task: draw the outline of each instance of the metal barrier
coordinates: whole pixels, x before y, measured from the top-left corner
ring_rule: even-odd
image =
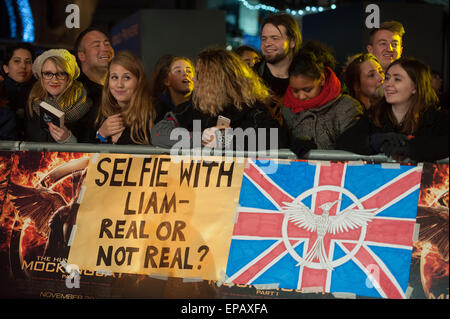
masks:
[[[146,145],[129,145],[95,144],[82,143],[68,144],[48,143],[17,141],[0,141],[0,150],[7,151],[46,151],[69,152],[94,153],[108,153],[131,154],[165,155],[206,156],[217,156],[263,158],[292,159],[297,159],[296,155],[288,149],[283,149],[268,151],[260,151],[256,152],[248,151],[220,151],[203,148],[201,149],[179,149],[176,153],[170,149]],[[367,156],[339,150],[310,150],[302,159],[310,160],[341,161],[363,161],[373,163],[392,163],[397,161],[383,154],[380,154]],[[435,162],[439,164],[449,163],[449,158],[445,158]]]

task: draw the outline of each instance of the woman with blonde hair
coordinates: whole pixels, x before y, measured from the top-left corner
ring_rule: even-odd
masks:
[[[169,147],[177,142],[169,139],[171,130],[175,127],[184,127],[190,132],[194,131],[193,120],[200,120],[202,132],[202,145],[210,147],[229,148],[232,140],[226,137],[225,128],[240,128],[244,130],[254,127],[256,135],[260,128],[279,128],[278,122],[269,115],[267,106],[271,99],[269,91],[257,74],[235,53],[224,49],[206,49],[198,54],[196,61],[196,75],[192,99],[192,103],[188,103],[171,113],[162,121],[156,125],[152,131],[152,137],[155,136],[157,145]],[[233,149],[248,149],[247,143],[238,147],[234,136],[229,136],[234,139]],[[266,148],[269,148],[269,134],[267,129],[266,136]],[[284,140],[279,132],[278,145],[284,144]]]
[[[85,89],[81,83],[76,80],[80,74],[80,70],[77,64],[74,56],[64,49],[51,49],[42,54],[34,61],[32,69],[33,73],[38,80],[34,85],[29,95],[26,122],[26,140],[44,142],[75,143],[79,140],[76,138],[83,134],[85,117],[91,106],[91,100],[87,98]],[[43,101],[64,113],[64,125],[60,127],[45,117],[40,105]]]
[[[97,129],[96,136],[99,141],[103,143],[124,144],[151,144],[150,131],[153,125],[153,120],[155,116],[151,101],[148,84],[141,61],[133,54],[127,51],[121,51],[112,60],[107,73],[105,83],[103,89],[101,102],[98,115],[95,124]]]
[[[241,112],[244,108],[250,108],[254,107],[256,103],[265,104],[269,102],[271,97],[268,89],[260,78],[233,52],[222,49],[208,49],[201,52],[197,58],[197,69],[196,86],[193,93],[193,101],[196,108],[204,113],[215,116],[229,107]]]

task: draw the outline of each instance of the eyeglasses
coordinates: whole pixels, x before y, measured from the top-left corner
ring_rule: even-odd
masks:
[[[68,75],[66,72],[59,72],[55,73],[49,72],[42,72],[42,74],[43,78],[47,80],[51,80],[55,75],[58,80],[66,80]]]

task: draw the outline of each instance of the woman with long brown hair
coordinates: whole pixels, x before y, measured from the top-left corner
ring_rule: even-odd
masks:
[[[414,58],[401,58],[392,63],[386,70],[386,76],[383,86],[385,97],[377,104],[371,107],[367,115],[363,117],[351,128],[342,135],[337,144],[339,149],[345,150],[360,154],[367,155],[382,153],[400,160],[408,158],[417,161],[433,161],[449,157],[448,145],[449,135],[448,112],[438,106],[439,101],[436,94],[431,85],[431,74],[428,66]]]
[[[103,143],[124,144],[151,144],[150,131],[153,125],[154,114],[154,110],[151,103],[150,93],[143,66],[139,59],[132,52],[121,51],[113,58],[107,72],[106,79],[103,89],[101,102],[98,115],[95,123],[98,128],[96,135],[98,140]]]
[[[345,68],[345,71],[343,77],[350,96],[351,96],[357,100],[368,110],[372,105],[377,103],[383,97],[382,85],[384,78],[384,73],[381,65],[376,57],[369,53],[361,53],[351,56]]]
[[[173,111],[178,106],[190,100],[191,98],[194,85],[193,80],[195,74],[195,70],[192,61],[186,57],[170,55],[164,55],[157,61],[150,83],[150,90],[152,97],[152,102],[156,112],[156,123],[163,119],[167,112]]]

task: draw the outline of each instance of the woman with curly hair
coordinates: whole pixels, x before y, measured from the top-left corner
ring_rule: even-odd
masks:
[[[81,136],[85,127],[86,115],[92,105],[91,101],[86,95],[86,91],[81,82],[77,81],[80,71],[75,58],[70,52],[64,49],[50,49],[41,54],[34,62],[32,68],[33,73],[38,80],[34,85],[29,95],[26,122],[26,139],[32,141],[45,142],[72,143],[78,142],[77,137]],[[64,125],[60,127],[49,121],[44,127],[40,114],[41,112],[40,106],[41,102],[45,102],[58,109],[64,112]]]
[[[202,145],[210,147],[229,148],[232,140],[234,149],[248,149],[248,143],[240,144],[235,137],[230,135],[231,139],[227,138],[225,129],[230,128],[234,129],[240,128],[244,131],[248,128],[254,128],[256,135],[260,128],[279,128],[278,123],[269,115],[267,105],[272,100],[268,89],[254,71],[235,53],[224,49],[206,49],[198,54],[196,62],[196,77],[194,89],[192,96],[192,103],[188,103],[167,115],[165,119],[156,125],[152,131],[152,135],[155,139],[156,145],[167,147],[174,145],[177,141],[169,139],[171,130],[176,127],[183,127],[192,132],[194,128],[193,120],[199,120],[201,124],[202,136]],[[266,148],[269,148],[269,130],[266,130]],[[284,144],[281,132],[279,132],[278,143]]]
[[[337,144],[339,149],[345,150],[364,155],[370,155],[383,153],[398,160],[409,159],[417,161],[433,161],[449,157],[448,143],[449,139],[448,112],[438,106],[439,100],[431,85],[431,74],[428,66],[413,58],[400,58],[392,63],[386,70],[386,76],[383,86],[385,97],[377,104],[370,108],[368,114],[363,117],[340,137]]]
[[[151,144],[150,131],[153,125],[153,121],[155,113],[151,103],[150,93],[143,66],[139,59],[132,52],[121,51],[113,58],[107,72],[106,79],[103,89],[101,102],[98,115],[95,124],[97,130],[96,135],[98,140],[103,143],[122,144]]]

